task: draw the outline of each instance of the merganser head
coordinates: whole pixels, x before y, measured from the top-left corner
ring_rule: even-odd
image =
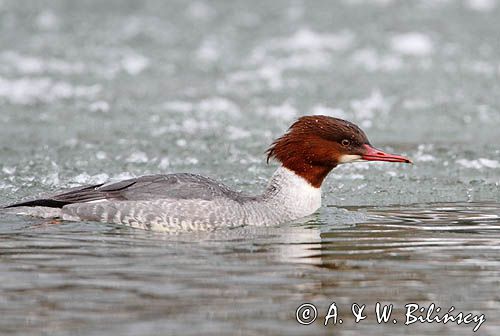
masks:
[[[267,152],[267,160],[274,158],[281,162],[283,166],[293,171],[304,178],[315,187],[320,187],[328,173],[339,164],[357,161],[381,161],[411,163],[411,160],[405,157],[386,153],[373,147],[365,134],[359,127],[352,123],[341,119],[320,115],[300,117],[289,129],[286,134],[275,140]]]

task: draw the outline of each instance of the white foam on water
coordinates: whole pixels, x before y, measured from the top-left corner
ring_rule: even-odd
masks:
[[[197,105],[195,109],[201,113],[215,113],[213,112],[223,113],[227,115],[236,116],[240,114],[240,108],[235,103],[228,99],[223,97],[215,96],[211,97],[201,100]]]
[[[176,145],[180,147],[186,147],[187,143],[188,142],[184,139],[177,139],[176,141]]]
[[[304,12],[305,12],[303,4],[299,2],[292,2],[294,3],[290,3],[288,7],[286,8],[285,12],[288,19],[294,21],[298,20],[304,16]]]
[[[458,1],[452,0],[419,0],[418,2],[418,6],[423,8],[426,9],[435,9],[442,8],[451,4]]]
[[[195,53],[196,58],[200,61],[206,63],[214,63],[220,59],[220,53],[219,51],[221,47],[215,38],[208,38],[203,40],[198,48]]]
[[[36,26],[41,30],[49,31],[52,30],[56,30],[60,28],[61,23],[59,18],[53,11],[49,9],[45,9],[36,16],[35,21]]]
[[[82,173],[75,176],[69,180],[69,187],[77,187],[82,185],[97,184],[110,184],[129,179],[136,177],[134,175],[128,172],[123,172],[119,174],[115,175],[111,177],[105,173],[101,173],[93,175],[88,174],[86,171]]]
[[[96,159],[100,160],[104,160],[107,159],[108,155],[107,156],[106,152],[102,151],[98,151],[95,153]]]
[[[0,60],[2,64],[12,71],[23,74],[33,74],[54,73],[66,75],[85,73],[84,72],[88,69],[84,63],[77,61],[70,62],[59,58],[40,58],[23,54],[13,51],[5,51],[0,54]]]
[[[188,157],[182,161],[186,164],[193,165],[197,165],[199,162],[200,161],[196,158],[192,157]]]
[[[300,53],[293,54],[288,57],[280,59],[278,64],[282,71],[290,69],[319,69],[327,67],[331,64],[331,57],[329,53],[322,51],[318,51],[314,52]]]
[[[404,55],[417,56],[426,56],[430,54],[434,51],[434,46],[432,41],[430,37],[422,33],[416,32],[408,32],[410,33],[401,34],[393,36],[390,40],[390,46],[394,51]]]
[[[291,104],[285,100],[281,105],[258,108],[257,112],[258,114],[285,121],[290,121],[296,119],[299,114],[298,110]]]
[[[70,180],[70,184],[77,186],[77,185],[92,184],[98,184],[103,183],[109,180],[109,175],[104,173],[102,173],[94,175],[89,175],[89,174],[85,172],[75,176]]]
[[[8,189],[13,191],[17,191],[18,189],[18,188],[11,184],[7,183],[4,181],[0,180],[0,190],[3,190]]]
[[[169,101],[162,104],[162,108],[169,110],[185,113],[193,112],[201,114],[207,116],[207,114],[212,115],[215,113],[222,114],[228,116],[238,116],[241,112],[239,106],[228,98],[217,96],[212,96],[201,100],[195,103],[191,102],[174,100],[176,101]]]
[[[435,147],[432,145],[426,145],[422,144],[418,146],[418,149],[416,153],[412,155],[412,159],[417,162],[430,162],[437,161],[436,157],[430,154],[424,152],[428,151],[432,151]]]
[[[228,74],[224,82],[219,85],[222,89],[229,89],[234,90],[234,87],[239,85],[247,90],[254,84],[262,82],[271,90],[276,90],[281,89],[284,85],[284,81],[282,76],[283,68],[281,65],[271,64],[267,64],[253,70],[241,70]]]
[[[344,30],[337,33],[320,33],[305,27],[303,27],[295,32],[293,35],[287,38],[283,38],[273,39],[268,46],[268,48],[290,50],[304,50],[308,51],[313,50],[327,49],[334,50],[345,50],[353,45],[355,38],[354,34],[350,31]]]
[[[361,122],[362,127],[369,128],[372,126],[372,120],[376,117],[387,116],[390,111],[392,107],[392,101],[384,97],[379,90],[375,89],[370,94],[368,97],[356,100],[351,100],[350,105],[354,113],[356,118]]]
[[[199,121],[195,119],[191,118],[190,118],[182,120],[181,129],[189,133],[194,133],[201,130],[206,129],[208,128],[207,123],[203,121]]]
[[[355,36],[351,31],[345,30],[335,33],[321,33],[306,27],[299,29],[291,35],[287,37],[279,37],[269,39],[255,48],[246,62],[251,69],[245,69],[232,73],[227,76],[223,85],[225,89],[234,90],[234,85],[238,84],[255,83],[263,82],[266,87],[256,89],[264,89],[277,90],[282,88],[287,84],[294,84],[290,81],[286,82],[283,78],[283,73],[288,70],[309,70],[316,71],[327,68],[332,65],[332,53],[345,50],[349,48],[354,44]]]
[[[41,180],[42,184],[47,185],[53,186],[57,186],[60,185],[59,172],[60,169],[58,165],[53,161],[51,162],[52,170],[48,175],[42,177]]]
[[[472,169],[476,169],[480,170],[484,168],[491,169],[496,169],[500,168],[500,162],[496,160],[493,160],[484,158],[474,159],[476,160],[460,159],[455,162],[466,168]]]
[[[499,111],[494,108],[487,105],[481,105],[477,106],[477,117],[480,122],[485,123],[489,123],[496,122],[500,121],[500,118]]]
[[[310,113],[312,115],[324,115],[328,116],[342,119],[346,119],[348,118],[348,114],[343,110],[339,108],[334,108],[326,106],[322,104],[317,104],[312,107]]]
[[[370,163],[366,162],[353,162],[352,164],[348,164],[342,165],[341,169],[344,169],[348,171],[367,170],[373,169],[373,167]]]
[[[396,0],[342,0],[343,3],[350,5],[360,5],[365,6],[370,5],[374,6],[385,7],[392,4]]]
[[[282,66],[274,65],[266,65],[259,68],[256,73],[258,78],[262,79],[267,82],[268,86],[272,89],[279,89],[283,87],[284,80],[282,76],[283,70],[284,70]]]
[[[17,168],[18,167],[3,166],[2,168],[2,172],[7,175],[12,175],[16,172]]]
[[[432,105],[429,101],[419,98],[405,98],[402,103],[402,107],[409,110],[422,109],[428,108]]]
[[[484,75],[490,77],[497,75],[497,69],[496,65],[493,64],[485,61],[479,60],[473,60],[475,61],[467,62],[462,66],[466,69],[473,73]]]
[[[44,63],[41,59],[34,57],[22,55],[15,52],[10,51],[6,52],[2,52],[1,57],[2,63],[13,68],[19,72],[27,74],[40,73],[44,72]]]
[[[108,102],[100,100],[94,102],[89,105],[89,110],[92,112],[100,112],[105,113],[109,111],[110,110],[110,106]]]
[[[123,172],[121,173],[120,173],[111,177],[110,180],[111,182],[115,182],[130,179],[137,177],[129,172]]]
[[[17,79],[11,79],[0,77],[0,97],[12,104],[27,105],[34,104],[39,102],[48,103],[63,99],[76,98],[93,98],[101,89],[101,85],[96,85],[87,86],[81,85],[73,85],[67,82],[61,81],[56,81],[47,77],[40,77],[34,78],[28,77]]]
[[[361,180],[365,179],[365,176],[361,174],[355,174],[357,173],[349,174],[340,174],[336,173],[338,174],[331,174],[333,179],[340,180]]]
[[[360,66],[368,71],[372,72],[377,71],[383,71],[390,72],[399,70],[403,68],[404,64],[403,60],[400,55],[394,54],[382,54],[372,48],[364,48],[355,51],[351,56],[349,61],[355,66]]]
[[[141,151],[137,151],[130,154],[128,158],[127,157],[126,162],[131,163],[144,163],[148,162],[148,158],[146,153]]]
[[[170,159],[167,157],[163,157],[160,161],[158,165],[159,168],[163,170],[167,169],[171,164]]]
[[[194,118],[183,118],[180,124],[173,122],[168,123],[167,125],[158,127],[152,130],[152,136],[160,136],[169,132],[175,132],[173,133],[183,132],[191,134],[197,133],[201,131],[211,130],[220,128],[220,124],[216,121],[210,120],[198,120]]]
[[[130,54],[122,58],[121,62],[121,66],[128,74],[133,75],[137,75],[144,71],[145,69],[149,67],[150,63],[150,60],[146,57],[142,55],[138,54]]]
[[[162,105],[164,109],[168,110],[172,110],[180,112],[191,112],[194,108],[194,104],[190,102],[182,101],[168,101],[170,102],[166,102]]]
[[[467,7],[472,10],[480,12],[489,12],[493,10],[497,7],[498,3],[497,0],[466,0],[465,3],[466,7]]]
[[[314,65],[317,61],[324,65],[330,64],[327,60],[330,56],[330,52],[346,50],[354,44],[355,36],[351,31],[345,30],[335,33],[320,33],[304,27],[298,30],[289,37],[272,38],[257,47],[253,50],[249,59],[249,64],[268,64],[277,63],[281,64],[281,70],[288,68],[309,67],[319,67],[319,65]],[[287,56],[282,56],[284,51]]]
[[[415,160],[413,161],[424,162],[429,162],[436,161],[436,158],[433,156],[429,154],[420,154],[418,153],[416,154],[411,157]]]
[[[247,138],[251,136],[251,132],[242,128],[230,125],[225,129],[227,136],[228,140],[238,140]]]
[[[179,101],[180,100],[169,101],[162,104],[161,107],[167,111],[172,111],[190,115],[182,117],[179,123],[171,121],[167,124],[163,124],[160,126],[155,126],[152,131],[152,135],[156,137],[171,132],[181,132],[193,134],[202,131],[211,130],[220,128],[220,118],[228,119],[237,118],[241,115],[241,111],[238,105],[231,100],[220,96],[211,96],[197,102]]]
[[[216,10],[208,4],[206,2],[198,1],[194,1],[196,2],[191,2],[187,8],[186,9],[186,15],[192,19],[200,21],[208,21],[212,19],[216,16]]]

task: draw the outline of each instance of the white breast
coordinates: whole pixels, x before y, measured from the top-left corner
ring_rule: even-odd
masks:
[[[248,211],[248,224],[253,225],[271,225],[295,220],[309,215],[315,212],[321,205],[321,189],[314,187],[307,181],[292,171],[282,166],[274,174],[271,179],[267,189],[259,200],[244,205]]]

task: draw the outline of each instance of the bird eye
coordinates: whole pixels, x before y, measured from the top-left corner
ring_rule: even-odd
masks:
[[[346,147],[350,145],[350,141],[347,139],[343,139],[341,142],[342,145]]]

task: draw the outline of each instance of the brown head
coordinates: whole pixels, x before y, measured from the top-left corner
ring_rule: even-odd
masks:
[[[267,151],[267,160],[274,158],[281,162],[283,166],[293,171],[304,178],[315,187],[320,187],[328,173],[339,164],[357,161],[379,161],[412,163],[409,159],[401,156],[389,154],[372,147],[364,132],[355,124],[341,119],[320,115],[301,117],[289,128],[288,132],[276,140]]]

